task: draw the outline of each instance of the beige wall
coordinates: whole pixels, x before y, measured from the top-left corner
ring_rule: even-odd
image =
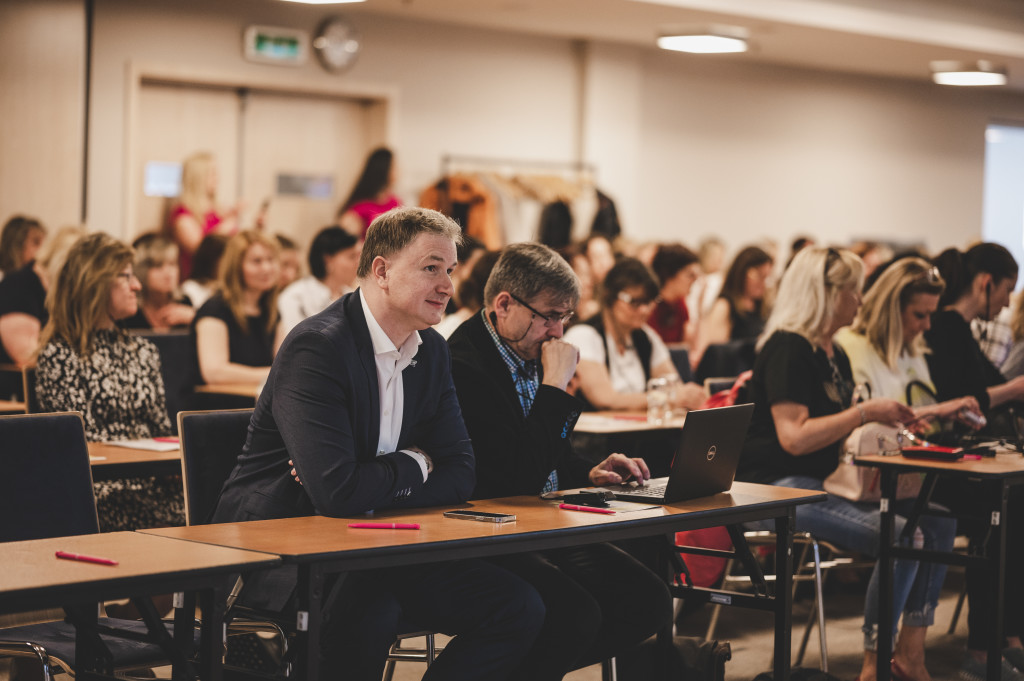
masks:
[[[393,104],[387,138],[398,152],[401,196],[410,201],[437,176],[442,153],[573,161],[578,153],[597,166],[599,184],[616,199],[627,231],[639,239],[696,239],[713,232],[736,246],[769,235],[784,245],[794,234],[808,232],[839,242],[863,235],[924,242],[931,248],[964,243],[980,234],[985,125],[994,119],[1024,122],[1024,95],[974,90],[946,90],[923,84],[702,59],[613,44],[590,44],[580,51],[569,41],[377,17],[363,6],[343,10],[364,35],[364,50],[356,67],[341,76],[325,73],[314,60],[298,69],[248,63],[241,58],[241,34],[246,25],[258,23],[313,30],[322,18],[337,11],[265,0],[96,0],[89,190],[89,224],[120,234],[134,233],[124,214],[126,135],[131,88],[128,73],[142,66],[256,82],[287,82],[303,87],[383,94]],[[8,180],[1,181],[0,192],[6,197]]]
[[[0,223],[17,213],[35,216],[52,229],[80,222],[84,128],[85,18],[81,0],[4,0],[0,5]]]

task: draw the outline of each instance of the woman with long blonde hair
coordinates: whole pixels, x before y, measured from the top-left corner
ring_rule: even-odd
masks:
[[[216,203],[218,180],[217,166],[213,155],[208,152],[198,152],[188,157],[182,165],[181,192],[178,204],[173,207],[166,228],[168,235],[179,247],[180,280],[185,281],[191,273],[191,258],[205,235],[212,233],[231,235],[238,230],[238,217],[241,207],[240,203],[224,211],[219,211]]]
[[[277,348],[283,339],[277,306],[278,286],[278,247],[273,239],[253,230],[245,230],[233,236],[228,242],[220,262],[219,291],[198,310],[191,326],[197,354],[199,380],[209,384],[242,383],[258,384],[266,379]]]
[[[116,323],[136,313],[140,286],[133,272],[133,252],[128,246],[103,232],[81,238],[73,245],[48,294],[49,320],[42,332],[36,370],[36,396],[43,411],[81,411],[89,441],[142,439],[172,434],[172,427],[167,411],[158,350],[150,341],[123,332]],[[181,479],[145,478],[97,483],[96,490],[101,529],[107,531],[180,524],[183,519]]]

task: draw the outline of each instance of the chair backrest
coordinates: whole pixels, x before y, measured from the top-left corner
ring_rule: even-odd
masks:
[[[688,350],[682,347],[674,347],[669,348],[671,360],[676,368],[682,382],[691,382],[693,379],[693,374],[690,362]]]
[[[249,409],[179,412],[178,417],[179,434],[181,445],[185,497],[186,523],[190,525],[207,524],[212,515],[224,483],[234,468],[245,443],[253,410]]]
[[[709,345],[705,350],[698,365],[694,371],[694,379],[699,383],[710,377],[735,376],[753,368],[755,357],[755,351],[756,339],[747,339]]]
[[[0,542],[97,533],[99,529],[92,483],[91,467],[82,417],[77,411],[43,414],[0,416],[0,513]]]
[[[155,345],[160,355],[161,365],[161,374],[165,389],[166,406],[172,425],[177,428],[177,414],[189,405],[194,382],[192,371],[192,344],[187,330],[162,333],[140,332],[134,334],[145,338]]]
[[[23,394],[26,406],[26,412],[29,414],[38,414],[44,411],[39,402],[36,390],[36,367],[33,365],[22,367]]]

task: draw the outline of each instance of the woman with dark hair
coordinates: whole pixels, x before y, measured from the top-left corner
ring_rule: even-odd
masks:
[[[462,277],[458,283],[454,298],[458,305],[456,311],[447,315],[437,324],[432,327],[445,338],[449,338],[461,324],[469,319],[484,307],[484,290],[491,272],[501,255],[501,251],[488,251],[484,250],[476,257],[468,274]]]
[[[395,166],[393,153],[390,149],[382,147],[373,150],[367,159],[360,176],[351,192],[337,213],[338,224],[352,234],[362,239],[371,222],[379,215],[400,206],[400,200],[391,192],[395,181]]]
[[[700,266],[698,256],[692,251],[681,244],[667,244],[659,246],[650,265],[661,282],[660,300],[651,313],[648,323],[666,343],[681,343],[687,340],[688,324],[690,316],[686,300],[694,283],[700,275]]]
[[[664,341],[645,323],[659,296],[659,284],[654,274],[636,258],[623,258],[609,270],[600,289],[601,313],[567,330],[565,340],[581,349],[577,373],[583,395],[596,409],[617,409],[642,410],[647,408],[646,383],[652,377],[674,377],[678,382],[679,376]],[[702,388],[689,382],[677,390],[673,407],[697,408],[706,397]]]
[[[708,313],[701,321],[696,342],[690,358],[692,366],[697,367],[703,354],[709,345],[757,338],[763,330],[767,314],[766,297],[774,263],[772,257],[760,247],[748,246],[737,254],[727,271],[720,294]]]
[[[27,265],[33,261],[46,236],[46,229],[37,219],[16,215],[8,220],[0,233],[0,278]]]
[[[939,310],[931,317],[931,329],[924,334],[932,353],[927,356],[929,367],[940,401],[967,395],[975,396],[984,412],[1012,401],[1024,399],[1024,376],[1007,381],[998,370],[984,355],[972,334],[970,324],[973,319],[992,320],[1009,302],[1009,297],[1017,283],[1018,267],[1012,255],[1002,246],[992,243],[980,243],[964,252],[949,248],[933,260],[947,285],[939,303]]]
[[[166,406],[158,349],[148,340],[125,333],[116,323],[137,313],[140,284],[133,271],[133,249],[110,236],[99,232],[82,238],[73,245],[49,293],[50,318],[40,338],[41,348],[37,358],[37,398],[44,411],[79,411],[83,414],[86,436],[90,441],[130,440],[169,435],[172,429]],[[102,531],[125,530],[183,524],[182,483],[176,478],[148,478],[110,481],[96,484],[97,504]]]
[[[213,233],[205,236],[193,255],[191,277],[181,284],[182,292],[196,309],[202,306],[215,292],[217,288],[217,283],[219,264],[229,237],[219,234]]]
[[[321,311],[343,295],[354,290],[356,271],[361,251],[361,244],[357,238],[340,227],[333,225],[320,230],[311,243],[307,259],[311,274],[296,281],[283,290],[278,299],[278,308],[281,319],[281,332],[284,336],[301,321]]]

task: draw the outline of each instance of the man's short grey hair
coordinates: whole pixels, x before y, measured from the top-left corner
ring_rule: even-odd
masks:
[[[367,230],[357,270],[357,277],[362,278],[369,276],[373,260],[379,256],[387,258],[404,249],[420,234],[431,234],[449,238],[457,247],[461,245],[463,240],[461,227],[451,218],[431,209],[416,207],[395,208],[375,218]]]
[[[580,286],[578,278],[567,261],[551,248],[540,244],[523,242],[510,245],[503,250],[488,279],[484,293],[485,303],[489,306],[503,290],[527,302],[545,293],[551,296],[554,304],[567,304],[574,309],[578,305],[580,297]]]

